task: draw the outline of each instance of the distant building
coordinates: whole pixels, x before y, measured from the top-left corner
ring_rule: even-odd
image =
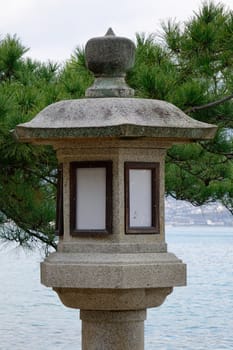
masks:
[[[193,206],[191,203],[184,201],[180,200],[176,200],[171,197],[167,197],[165,203],[165,220],[166,224],[175,226],[198,225],[223,226],[233,226],[233,217],[230,213],[222,204],[218,202],[205,205],[198,207]]]

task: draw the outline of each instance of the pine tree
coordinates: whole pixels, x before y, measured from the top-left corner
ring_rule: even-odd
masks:
[[[71,58],[63,67],[51,62],[43,63],[24,58],[24,54],[28,51],[17,37],[8,35],[0,43],[0,194],[0,238],[9,241],[14,241],[25,247],[31,248],[43,245],[46,250],[50,247],[56,248],[55,227],[55,215],[58,166],[54,152],[51,147],[36,147],[26,144],[19,143],[13,137],[11,132],[17,124],[25,122],[31,119],[46,106],[62,99],[79,98],[84,95],[86,87],[91,84],[92,76],[86,69],[83,49],[77,48]]]
[[[138,96],[167,100],[176,105],[192,117],[205,122],[218,125],[218,131],[214,140],[207,142],[200,142],[196,144],[173,147],[168,153],[166,167],[166,193],[178,199],[188,200],[195,205],[199,205],[218,200],[222,202],[233,215],[233,101],[233,11],[225,9],[223,5],[210,2],[203,4],[199,11],[188,21],[183,24],[177,23],[171,20],[162,24],[162,32],[156,36],[137,35],[136,65],[128,77],[128,81],[136,90]]]
[[[166,193],[176,198],[189,201],[195,205],[199,205],[219,200],[233,215],[233,55],[233,12],[222,5],[210,2],[203,4],[198,13],[194,13],[193,17],[182,25],[171,20],[162,24],[162,33],[151,35],[136,34],[136,60],[134,68],[127,74],[127,81],[135,90],[138,97],[166,100],[176,105],[193,118],[218,125],[218,131],[214,140],[173,147],[168,153],[166,165]],[[28,121],[46,106],[59,100],[83,97],[86,89],[93,81],[92,75],[85,66],[84,50],[78,47],[63,67],[51,62],[43,63],[23,57],[28,50],[17,37],[7,35],[0,43],[0,217],[0,237],[31,248],[42,244],[45,248],[52,247],[56,249],[55,228],[55,210],[57,178],[57,161],[53,150],[49,147],[36,147],[19,143],[13,138],[11,132],[17,124]]]

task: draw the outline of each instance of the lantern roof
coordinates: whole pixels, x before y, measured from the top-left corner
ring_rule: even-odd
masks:
[[[16,127],[16,133],[19,139],[26,141],[43,139],[52,140],[63,138],[76,138],[80,137],[91,138],[101,137],[132,138],[142,137],[159,138],[176,138],[182,140],[210,139],[214,135],[216,128],[215,126],[192,119],[172,104],[163,101],[148,99],[118,98],[90,98],[86,99],[61,101],[48,106],[43,110],[33,119],[27,123],[21,124]]]
[[[161,100],[134,98],[134,90],[127,85],[124,78],[127,71],[133,66],[135,46],[132,41],[126,38],[116,36],[110,27],[105,36],[91,39],[87,42],[85,50],[87,66],[95,75],[95,80],[93,85],[86,90],[86,98],[61,101],[48,106],[40,112],[29,122],[17,125],[14,132],[19,141],[51,144],[55,141],[59,140],[83,138],[152,138],[169,140],[175,142],[188,142],[213,138],[217,127],[213,125],[194,120],[172,104]]]

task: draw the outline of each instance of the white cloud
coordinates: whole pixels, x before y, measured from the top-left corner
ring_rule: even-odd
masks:
[[[45,60],[49,59],[62,61],[68,58],[77,45],[83,45],[90,37],[104,35],[108,28],[112,26],[116,34],[134,38],[136,32],[154,32],[158,29],[160,21],[170,18],[176,18],[181,21],[188,19],[194,11],[200,7],[202,0],[165,0],[161,1],[155,0],[97,0],[2,0],[0,16],[0,33],[2,38],[7,33],[13,34],[16,33],[21,39],[23,44],[30,48],[29,55],[34,58]],[[233,0],[225,0],[224,3],[232,7]]]

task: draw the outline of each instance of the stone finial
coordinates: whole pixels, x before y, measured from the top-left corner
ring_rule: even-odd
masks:
[[[93,85],[87,89],[86,94],[87,97],[132,97],[135,91],[128,86],[125,81],[125,75],[128,70],[133,67],[135,54],[135,46],[133,42],[127,38],[116,36],[111,28],[109,28],[105,36],[93,38],[88,41],[85,48],[86,62],[88,68],[93,72],[96,79]]]
[[[111,27],[110,27],[105,35],[106,36],[115,36],[115,34],[112,29]]]

